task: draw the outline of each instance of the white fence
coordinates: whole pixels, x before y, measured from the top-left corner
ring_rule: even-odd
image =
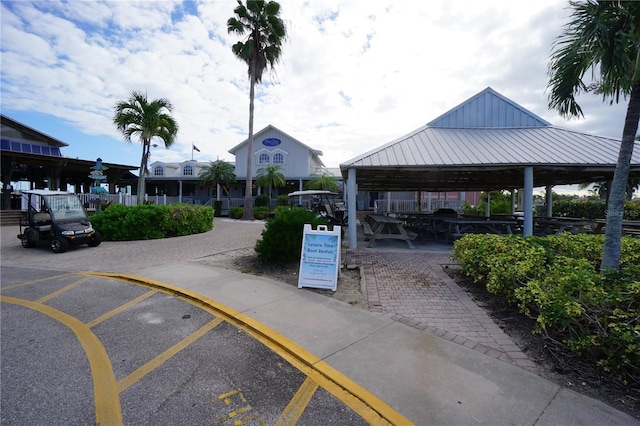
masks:
[[[374,212],[419,212],[432,213],[438,209],[445,208],[461,211],[464,206],[464,202],[456,200],[424,200],[420,203],[420,207],[415,200],[374,200]]]

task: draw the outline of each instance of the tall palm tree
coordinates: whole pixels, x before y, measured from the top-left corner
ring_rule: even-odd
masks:
[[[253,220],[252,178],[253,174],[253,125],[255,85],[261,83],[263,72],[269,67],[273,68],[279,61],[282,51],[282,45],[286,37],[286,30],[284,22],[280,17],[280,5],[276,1],[252,0],[246,0],[246,7],[241,0],[237,0],[239,5],[234,9],[235,16],[228,19],[227,24],[228,33],[233,33],[243,36],[247,34],[245,39],[234,44],[232,50],[236,57],[247,64],[250,84],[249,125],[246,185],[243,220]]]
[[[321,175],[317,175],[305,185],[305,189],[326,190],[334,192],[338,192],[338,178],[324,171]]]
[[[268,187],[269,195],[270,201],[272,197],[272,187],[284,187],[286,184],[286,180],[285,176],[281,173],[282,167],[278,165],[269,165],[265,167],[258,169],[257,174],[257,184],[264,187]]]
[[[216,195],[218,200],[220,199],[220,195],[218,185],[222,186],[223,190],[227,192],[227,196],[229,196],[229,192],[225,186],[230,183],[236,182],[236,176],[234,172],[234,166],[231,164],[223,160],[217,160],[215,161],[211,161],[209,165],[202,167],[202,168],[198,175],[199,183],[202,185],[211,185],[216,187]]]
[[[621,96],[629,99],[617,164],[610,190],[601,270],[612,268],[618,271],[621,251],[622,222],[626,188],[640,115],[640,2],[586,0],[588,1],[569,1],[572,11],[571,20],[563,29],[562,33],[555,42],[549,66],[549,106],[559,111],[561,115],[569,117],[582,116],[582,110],[574,97],[583,92],[594,92],[613,102],[618,102]],[[582,78],[589,71],[596,81],[589,85]]]
[[[128,99],[117,103],[114,109],[113,122],[122,133],[126,141],[131,142],[133,136],[137,136],[142,145],[142,154],[139,171],[137,194],[137,201],[138,205],[142,204],[145,191],[145,176],[147,171],[152,139],[157,138],[161,139],[167,149],[174,143],[179,127],[176,121],[170,114],[173,108],[169,100],[162,98],[149,102],[146,94],[136,91],[132,91]]]

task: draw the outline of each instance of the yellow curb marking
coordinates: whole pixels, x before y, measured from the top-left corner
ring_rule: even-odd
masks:
[[[370,392],[362,387],[303,348],[265,325],[241,313],[192,291],[158,281],[127,274],[88,272],[80,272],[85,274],[116,279],[150,287],[180,297],[243,330],[264,344],[346,405],[372,425],[412,425],[413,423]]]
[[[275,426],[281,426],[297,424],[298,420],[304,411],[318,387],[318,384],[313,381],[308,377],[307,377],[300,387],[298,391],[291,400],[281,415],[275,423]]]
[[[122,425],[121,408],[115,378],[110,360],[103,345],[87,326],[74,317],[54,309],[46,305],[16,298],[2,296],[0,301],[14,304],[34,310],[50,317],[65,325],[75,333],[87,356],[92,371],[96,421],[96,425]]]
[[[155,290],[149,290],[143,294],[111,311],[106,313],[91,321],[86,325],[91,328],[104,321],[143,301],[158,292]]]
[[[36,301],[36,303],[43,303],[43,304],[49,300],[58,296],[69,290],[70,290],[88,281],[92,277],[84,277],[68,285],[41,298]]]
[[[117,384],[118,392],[122,392],[165,362],[217,326],[224,321],[220,318],[216,318],[205,325],[156,357],[134,371],[122,379]]]
[[[3,291],[21,287],[37,283],[56,279],[74,275],[73,273],[67,273],[50,277],[35,280],[18,284],[12,286],[4,287],[0,290]]]

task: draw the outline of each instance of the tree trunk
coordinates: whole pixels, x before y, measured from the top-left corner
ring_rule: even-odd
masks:
[[[601,270],[610,269],[619,270],[621,251],[622,223],[624,211],[624,204],[628,178],[633,151],[635,138],[640,118],[640,82],[635,82],[632,87],[631,94],[627,110],[616,170],[610,188],[607,212],[604,244],[601,265]]]
[[[252,70],[250,81],[250,95],[249,118],[249,133],[248,140],[247,163],[246,186],[244,203],[243,220],[254,220],[253,209],[252,189],[253,159],[253,125],[254,105],[255,83],[256,85],[255,70]]]
[[[142,205],[144,197],[145,189],[145,184],[146,164],[148,153],[147,144],[146,140],[142,142],[143,147],[143,151],[141,161],[139,172],[137,191],[137,205]]]

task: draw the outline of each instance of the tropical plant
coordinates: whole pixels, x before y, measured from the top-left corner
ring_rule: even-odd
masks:
[[[253,219],[252,208],[253,145],[253,129],[255,85],[261,83],[263,72],[269,67],[273,68],[279,61],[282,51],[282,45],[286,37],[286,30],[284,22],[280,17],[280,4],[275,1],[253,0],[246,0],[246,6],[241,0],[237,0],[238,4],[234,10],[235,16],[228,19],[227,24],[228,33],[233,33],[243,36],[247,34],[245,39],[234,44],[232,50],[236,57],[247,64],[250,83],[249,108],[249,125],[246,182],[244,209],[243,219],[248,220]]]
[[[621,251],[622,221],[627,183],[640,114],[640,2],[587,0],[589,1],[570,1],[571,21],[565,25],[560,36],[556,39],[548,70],[549,76],[549,106],[567,117],[578,117],[584,115],[575,97],[582,92],[591,92],[601,95],[612,103],[629,96],[625,121],[617,164],[610,189],[605,239],[600,270],[612,268],[618,271]],[[588,71],[595,81],[588,85],[583,78]]]
[[[145,178],[147,171],[152,139],[157,138],[162,140],[167,149],[174,143],[179,127],[176,121],[170,114],[173,108],[169,100],[162,98],[149,102],[146,94],[136,91],[132,91],[128,99],[117,103],[114,109],[113,122],[122,133],[126,141],[131,142],[132,137],[137,136],[142,145],[142,153],[139,171],[137,193],[137,204],[142,205],[145,192]]]
[[[278,165],[268,165],[267,167],[261,168],[257,171],[257,184],[263,187],[268,187],[269,198],[271,201],[272,195],[272,187],[284,187],[286,184],[286,180],[285,176],[281,173],[282,167]]]
[[[209,165],[203,166],[198,175],[199,183],[202,185],[210,185],[216,188],[216,196],[219,201],[220,197],[220,192],[217,185],[221,186],[223,191],[226,191],[228,197],[230,197],[229,191],[226,187],[227,184],[236,182],[236,176],[234,172],[234,166],[231,164],[223,160],[217,160],[215,161],[211,161]]]
[[[337,177],[327,172],[324,172],[320,175],[311,175],[315,177],[306,183],[305,188],[313,190],[326,190],[334,192],[338,192],[339,190]]]

